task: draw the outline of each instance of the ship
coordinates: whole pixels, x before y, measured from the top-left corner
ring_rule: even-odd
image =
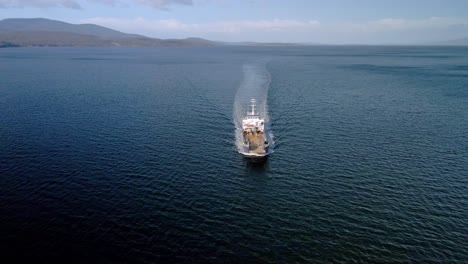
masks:
[[[251,99],[251,111],[248,111],[246,115],[242,121],[242,128],[243,150],[242,155],[253,158],[259,158],[267,156],[270,143],[266,136],[265,127],[265,120],[260,117],[259,113],[255,111],[256,103],[256,99]]]

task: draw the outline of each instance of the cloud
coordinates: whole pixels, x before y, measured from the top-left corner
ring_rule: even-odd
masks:
[[[178,20],[173,19],[161,20],[151,20],[142,18],[126,19],[106,18],[98,17],[83,20],[79,22],[97,24],[113,28],[117,28],[121,30],[125,30],[129,31],[143,29],[143,30],[156,32],[161,31],[181,31],[193,33],[202,32],[218,32],[232,33],[248,31],[266,30],[267,31],[278,31],[300,29],[306,29],[312,27],[318,26],[320,23],[314,20],[305,21],[281,19],[263,20],[246,20],[224,21],[209,23],[184,23]]]
[[[62,7],[74,9],[81,9],[81,7],[78,2],[77,2],[73,0],[0,0],[0,8],[20,8],[29,6],[34,7],[40,8],[55,7]]]
[[[373,31],[407,31],[425,29],[432,29],[449,27],[455,25],[468,25],[468,19],[464,18],[457,18],[435,17],[429,17],[431,18],[419,19],[401,19],[389,18],[366,22],[364,23],[352,23],[348,24],[348,28],[352,30]]]
[[[157,20],[142,18],[134,18],[128,19],[96,17],[80,21],[80,22],[97,24],[126,32],[136,33],[161,38],[180,38],[194,36],[217,40],[234,41],[241,41],[245,40],[269,42],[308,42],[341,44],[364,43],[371,44],[392,43],[409,44],[440,41],[465,37],[468,30],[468,18],[461,18],[433,17],[422,19],[408,19],[388,18],[358,23],[352,22],[330,22],[324,23],[314,20],[276,19],[264,20],[229,20],[213,22],[189,23],[174,19]]]
[[[169,10],[169,6],[178,4],[181,5],[194,5],[193,0],[126,0],[128,1],[120,0],[87,0],[90,1],[95,2],[103,4],[110,6],[123,6],[127,7],[131,5],[132,4],[148,6],[158,9],[165,10]]]
[[[354,43],[371,43],[375,44],[382,43],[396,43],[409,44],[440,41],[450,39],[466,37],[468,30],[468,18],[434,17],[421,19],[410,19],[388,18],[360,23],[335,23],[327,25],[327,30],[336,36],[329,36],[342,42],[350,42],[349,39]]]
[[[211,25],[211,27],[214,31],[229,32],[239,32],[249,30],[261,30],[278,31],[296,29],[305,29],[316,26],[320,24],[318,21],[312,20],[308,21],[304,21],[281,19],[275,19],[271,20],[252,20],[232,21],[222,22],[216,23]],[[205,26],[208,28],[210,28],[210,26]]]
[[[187,5],[193,5],[193,1],[191,0],[135,0],[133,1],[139,4],[151,6],[155,8],[162,9],[168,9],[166,8],[170,5],[176,4]]]
[[[125,6],[125,5],[122,1],[118,0],[88,0],[88,1],[102,4],[110,6]]]
[[[38,8],[61,7],[75,9],[81,9],[81,5],[79,3],[80,0],[0,0],[0,8],[11,8],[34,7]],[[175,4],[184,5],[194,5],[193,0],[88,0],[86,1],[99,3],[110,6],[129,6],[132,4],[150,6],[157,9],[168,10],[170,6]]]

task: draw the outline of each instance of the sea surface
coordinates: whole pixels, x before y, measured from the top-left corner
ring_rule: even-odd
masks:
[[[468,263],[468,47],[341,46],[278,47],[228,47],[122,48],[0,48],[0,250],[2,258],[32,259],[36,262],[60,260],[64,263],[230,263],[237,262],[260,263],[330,262],[387,263],[404,262],[427,263]],[[238,152],[236,130],[252,96],[258,100],[261,113],[268,121],[269,135],[274,143],[268,160],[252,163]]]

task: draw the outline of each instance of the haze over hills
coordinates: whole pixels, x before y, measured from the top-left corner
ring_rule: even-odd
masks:
[[[77,25],[49,19],[39,18],[33,18],[31,19],[8,19],[0,20],[0,47],[43,46],[144,46],[148,47],[163,46],[205,46],[216,45],[220,43],[199,38],[173,39],[165,39],[151,38],[141,35],[124,33],[119,31],[92,24],[81,24]]]
[[[468,44],[468,37],[466,38],[464,38],[452,40],[439,42],[433,43],[430,44],[434,45],[439,45],[456,46],[467,46]]]

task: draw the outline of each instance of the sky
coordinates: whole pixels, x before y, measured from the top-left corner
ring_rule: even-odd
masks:
[[[212,40],[225,41],[288,42],[332,44],[410,44],[427,43],[468,37],[468,0],[353,0],[191,0],[0,0],[0,19],[11,18],[34,18],[39,17],[79,24],[84,23],[91,23],[130,33],[134,33],[159,38],[175,38],[200,37]]]

